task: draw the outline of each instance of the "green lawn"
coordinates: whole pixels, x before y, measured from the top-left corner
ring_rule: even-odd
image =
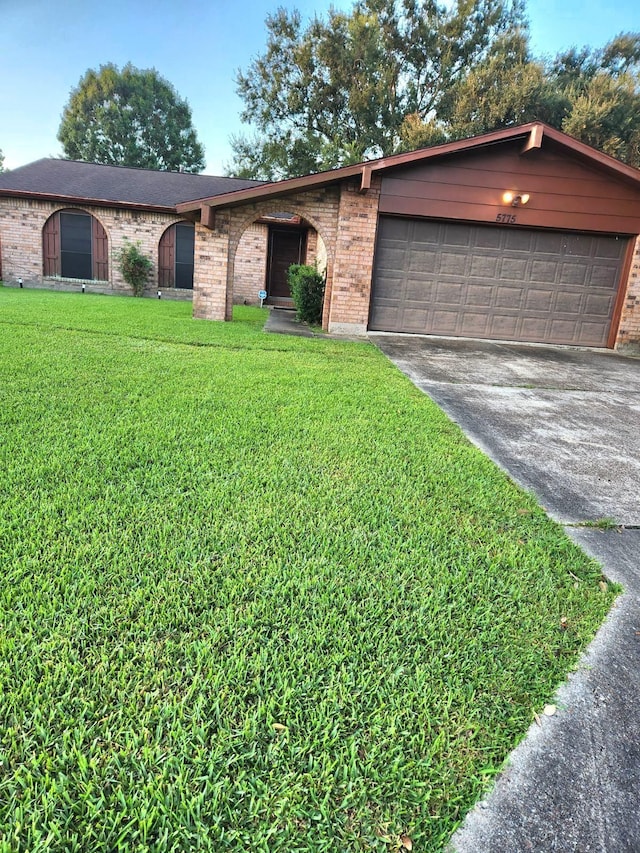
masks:
[[[371,345],[270,335],[262,331],[266,310],[239,307],[233,324],[193,321],[187,303],[0,289],[0,851],[395,851],[404,832],[412,838],[414,851],[439,851],[575,660],[611,605],[614,590],[601,591],[599,569],[423,395]]]

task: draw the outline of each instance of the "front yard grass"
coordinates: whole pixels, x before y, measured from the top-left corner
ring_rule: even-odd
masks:
[[[287,337],[262,332],[266,311],[240,307],[232,325],[192,321],[187,303],[0,289],[0,851],[393,851],[406,833],[416,851],[438,851],[570,668],[611,605],[614,589],[599,587],[600,571],[525,494],[464,438],[459,430],[371,345]]]

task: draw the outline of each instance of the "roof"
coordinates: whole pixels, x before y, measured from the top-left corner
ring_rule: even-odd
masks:
[[[79,202],[174,211],[177,204],[206,196],[210,197],[262,185],[259,181],[176,172],[158,171],[127,167],[95,164],[55,158],[45,158],[19,168],[0,174],[0,196],[22,196]]]
[[[506,128],[478,136],[399,154],[301,177],[286,179],[278,182],[261,184],[251,188],[242,188],[212,197],[177,204],[178,212],[184,214],[206,206],[213,208],[237,206],[252,201],[274,198],[296,192],[331,185],[353,177],[360,177],[362,190],[366,190],[374,173],[488,147],[504,142],[522,140],[524,153],[538,149],[548,142],[560,147],[592,166],[602,169],[616,177],[636,186],[640,185],[640,171],[542,122],[537,121],[514,127]]]

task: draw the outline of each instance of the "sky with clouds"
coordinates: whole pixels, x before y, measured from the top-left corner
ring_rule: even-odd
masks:
[[[58,4],[48,0],[0,0],[1,41],[0,56],[0,148],[5,154],[5,168],[14,168],[42,157],[62,155],[56,136],[62,112],[70,93],[86,70],[111,61],[120,67],[129,62],[140,68],[156,68],[191,105],[194,125],[206,151],[206,173],[221,174],[231,159],[229,135],[244,131],[239,118],[242,104],[235,92],[235,73],[263,51],[266,42],[265,17],[279,6],[299,9],[303,16],[324,15],[329,8],[350,9],[353,0],[206,0],[202,3],[181,3],[174,0],[64,0]],[[535,54],[552,54],[569,46],[602,45],[621,31],[640,31],[640,7],[637,0],[618,0],[614,3],[597,0],[528,0],[527,11]]]

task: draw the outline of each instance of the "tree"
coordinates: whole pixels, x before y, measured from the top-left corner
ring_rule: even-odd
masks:
[[[0,173],[4,172],[4,155],[1,149],[0,150]]]
[[[492,52],[452,86],[440,109],[441,122],[436,125],[433,120],[424,122],[416,115],[407,116],[401,130],[403,142],[409,149],[445,140],[471,136],[495,129],[540,119],[597,148],[633,165],[640,165],[640,35],[622,34],[600,49],[571,49],[546,62],[531,57],[527,32],[509,32],[496,38]]]
[[[89,69],[72,92],[64,110],[58,134],[65,156],[82,161],[172,171],[200,172],[204,167],[204,152],[193,127],[190,107],[169,82],[162,78],[155,69],[140,70],[128,63],[120,72],[115,64],[107,64],[96,70]]]
[[[234,158],[230,171],[244,177],[272,179],[307,173],[540,119],[632,164],[640,165],[640,34],[623,33],[601,49],[571,49],[550,60],[536,59],[532,54],[522,0],[458,0],[440,5],[437,0],[358,0],[349,14],[331,9],[326,21],[316,17],[304,28],[299,13],[281,9],[267,18],[267,50],[237,77],[238,91],[245,105],[240,117],[257,129],[254,139],[236,135],[232,140]]]
[[[445,6],[434,0],[359,0],[349,14],[330,9],[327,21],[317,17],[304,29],[299,12],[282,9],[267,17],[267,49],[248,69],[237,76],[238,91],[244,103],[241,119],[254,125],[258,133],[253,141],[237,136],[231,141],[234,152],[233,173],[269,178],[300,174],[390,153],[404,145],[403,123],[409,114],[438,127],[451,87],[468,75],[470,69],[491,55],[498,38],[516,29],[523,13],[521,0],[459,0]]]
[[[549,69],[549,80],[565,98],[566,106],[559,126],[566,132],[599,149],[632,165],[640,167],[640,33],[627,33],[619,35],[601,49],[591,50],[586,48],[581,51],[572,50],[557,56]]]

